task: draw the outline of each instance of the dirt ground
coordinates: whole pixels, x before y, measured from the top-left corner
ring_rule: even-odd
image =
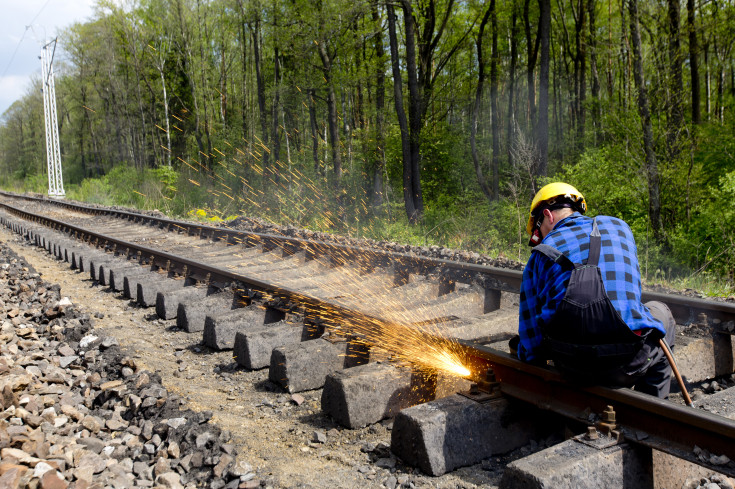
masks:
[[[214,423],[231,433],[239,452],[239,459],[251,465],[262,486],[276,488],[339,488],[406,487],[457,488],[496,487],[508,458],[500,457],[438,477],[426,476],[394,459],[389,453],[391,423],[388,421],[359,430],[348,430],[337,425],[320,410],[321,390],[309,391],[293,397],[268,381],[268,370],[248,371],[237,366],[230,352],[213,352],[201,344],[201,334],[190,334],[177,329],[175,320],[159,320],[153,309],[144,309],[106,288],[98,286],[85,274],[70,270],[67,264],[56,261],[44,250],[23,244],[4,227],[0,233],[0,239],[26,259],[47,282],[60,284],[61,293],[94,319],[95,328],[104,334],[116,337],[144,367],[159,374],[170,393],[178,394],[192,410],[212,410]]]

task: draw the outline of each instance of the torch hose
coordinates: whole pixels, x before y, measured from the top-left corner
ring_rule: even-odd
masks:
[[[684,383],[679,371],[676,365],[674,358],[669,346],[663,337],[659,341],[660,345],[664,352],[666,356],[668,361],[671,366],[685,400],[687,406],[692,407],[693,405],[690,397]]]

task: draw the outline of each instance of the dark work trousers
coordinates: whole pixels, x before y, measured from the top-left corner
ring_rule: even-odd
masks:
[[[664,352],[658,342],[658,335],[656,339],[651,341],[648,345],[650,349],[648,356],[648,367],[643,375],[643,377],[636,381],[634,388],[636,391],[645,393],[665,399],[669,394],[672,369]],[[667,305],[661,302],[656,301],[652,301],[645,304],[650,311],[654,318],[658,319],[663,325],[666,331],[665,340],[673,351],[675,336],[675,321]]]

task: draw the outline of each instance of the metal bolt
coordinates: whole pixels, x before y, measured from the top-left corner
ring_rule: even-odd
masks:
[[[586,435],[587,439],[592,440],[596,440],[599,438],[599,434],[594,426],[588,426]]]
[[[492,368],[488,368],[486,374],[486,381],[491,382],[496,382],[496,376],[494,371]]]
[[[477,383],[472,383],[470,387],[470,391],[469,391],[471,395],[477,395],[480,393],[479,386]]]
[[[602,414],[602,418],[604,422],[614,424],[616,421],[616,415],[614,410],[612,406],[608,405]]]

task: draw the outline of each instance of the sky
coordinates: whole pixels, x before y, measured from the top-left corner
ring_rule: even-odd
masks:
[[[0,64],[0,115],[4,113],[14,101],[20,99],[30,88],[32,75],[41,76],[41,63],[39,59],[41,42],[44,38],[53,39],[65,28],[76,22],[84,22],[92,16],[95,0],[0,0]],[[32,29],[26,29],[27,25],[32,25]],[[60,55],[57,48],[56,56]]]

